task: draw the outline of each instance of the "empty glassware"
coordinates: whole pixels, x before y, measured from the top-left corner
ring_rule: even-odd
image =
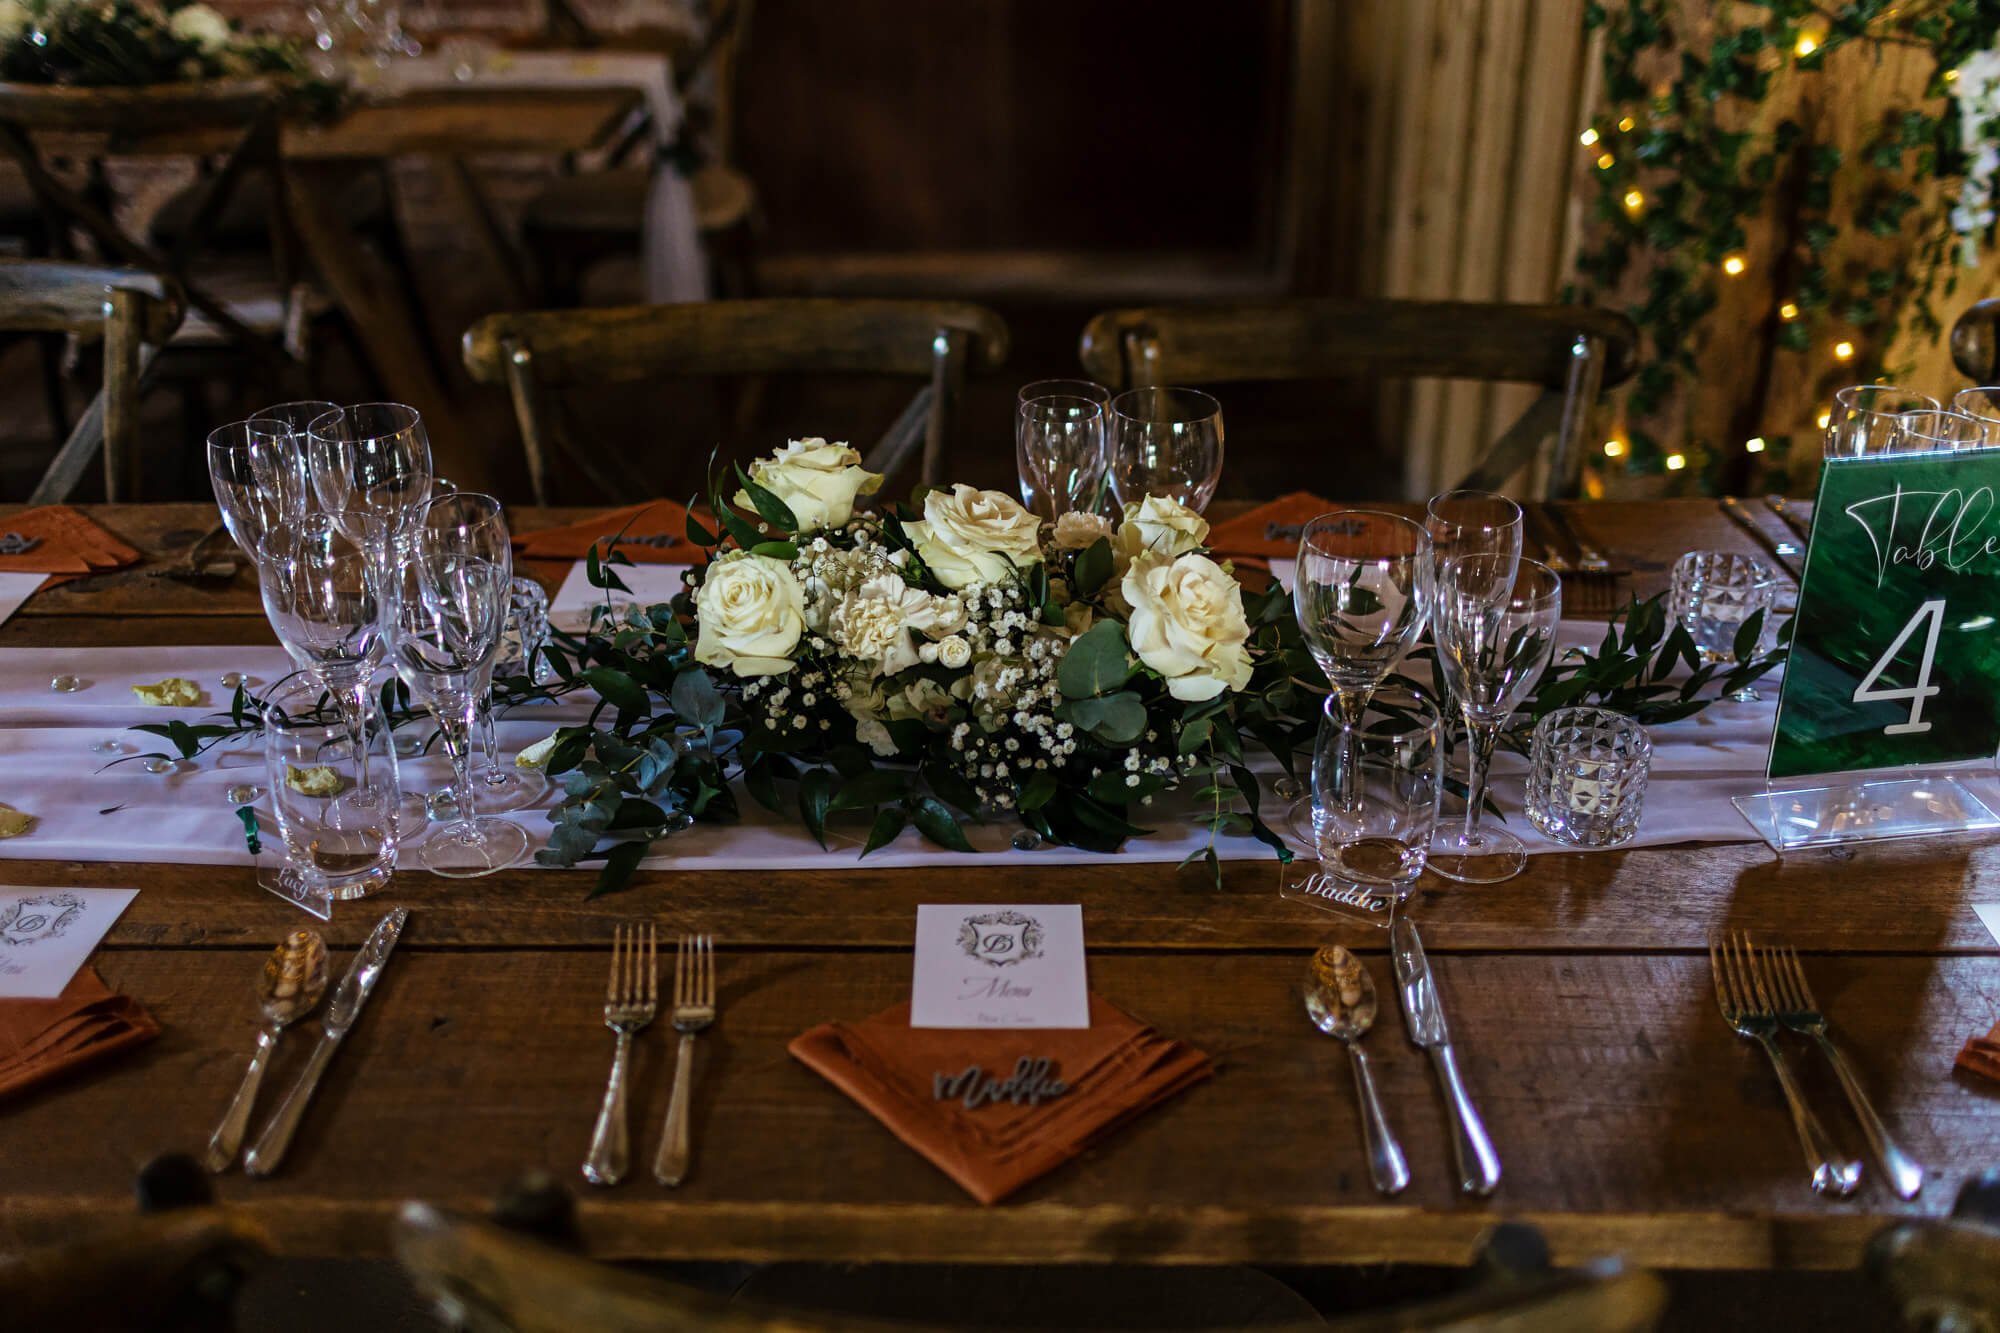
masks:
[[[1221,405],[1212,395],[1193,389],[1149,386],[1121,393],[1112,400],[1110,455],[1110,489],[1122,509],[1152,494],[1172,498],[1198,512],[1205,508],[1219,483],[1224,453],[1224,426]]]

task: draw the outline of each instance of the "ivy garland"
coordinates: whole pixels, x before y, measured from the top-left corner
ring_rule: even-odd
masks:
[[[1641,368],[1626,394],[1629,421],[1655,418],[1693,381],[1722,282],[1742,272],[1749,224],[1782,199],[1796,223],[1793,246],[1776,257],[1779,297],[1769,316],[1775,355],[1803,353],[1819,339],[1850,344],[1851,383],[1895,375],[1885,359],[1905,321],[1935,339],[1944,330],[1935,303],[1956,291],[1959,236],[1953,219],[1968,161],[1955,84],[1962,63],[1991,49],[2000,35],[2000,0],[1857,0],[1843,5],[1800,0],[1627,1],[1586,4],[1586,28],[1602,31],[1604,109],[1581,134],[1583,149],[1593,155],[1593,230],[1565,299],[1591,302],[1623,291],[1629,274],[1643,273],[1643,295],[1624,308],[1642,332]],[[1764,129],[1747,127],[1783,77],[1820,75],[1831,52],[1854,46],[1921,48],[1934,61],[1922,106],[1888,111],[1858,147],[1815,142],[1806,127],[1787,117]],[[1614,465],[1642,473],[1682,468],[1710,491],[1743,479],[1740,454],[1694,437],[1666,442],[1634,424]],[[1846,233],[1910,238],[1913,261],[1891,270],[1838,262],[1834,249]],[[1778,434],[1761,444],[1764,464],[1781,467],[1792,437]],[[1836,206],[1834,180],[1840,172],[1865,174],[1860,188],[1840,191],[1853,204]],[[1696,15],[1714,24],[1706,49],[1697,49]],[[1972,129],[1990,143],[2000,128],[1990,119]]]

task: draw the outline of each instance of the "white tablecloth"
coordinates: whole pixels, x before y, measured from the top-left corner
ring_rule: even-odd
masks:
[[[0,858],[240,864],[250,860],[226,789],[239,782],[264,786],[262,751],[253,741],[221,747],[167,775],[149,774],[138,760],[106,767],[117,755],[92,752],[93,743],[116,738],[132,754],[167,746],[129,728],[172,718],[198,724],[229,702],[219,676],[234,669],[267,684],[292,669],[276,648],[150,647],[104,649],[11,649],[0,651],[0,800],[37,817],[29,834],[0,842]],[[1653,773],[1637,845],[1750,840],[1753,835],[1728,798],[1760,790],[1776,687],[1761,704],[1718,703],[1697,717],[1656,730]],[[791,819],[779,818],[740,794],[743,822],[734,826],[699,825],[669,839],[648,866],[775,869],[820,867],[857,862],[867,825],[835,823],[824,851]],[[1154,807],[1141,807],[1134,822],[1157,833],[1129,841],[1117,856],[1130,863],[1173,863],[1205,844],[1209,835],[1188,818],[1189,807],[1164,796]],[[566,703],[518,708],[499,727],[504,759],[565,723],[582,721],[588,706]],[[984,852],[1048,864],[1097,862],[1098,855],[1052,845],[1023,853],[1009,847],[1015,824],[969,826],[970,839]],[[209,692],[204,707],[177,709],[142,705],[128,687],[173,675],[194,678]],[[909,831],[866,859],[871,866],[949,866],[962,861]],[[1494,791],[1510,825],[1537,851],[1557,850],[1519,817],[1521,758],[1501,756]],[[440,758],[405,763],[405,786],[427,790],[444,785],[447,769]],[[1270,851],[1248,838],[1223,838],[1217,853],[1231,859],[1267,859]],[[548,830],[545,808],[513,815],[541,842]],[[63,671],[82,676],[87,687],[68,695],[49,690],[50,679]],[[1266,792],[1265,813],[1282,823],[1281,803]],[[266,817],[267,845],[275,845],[275,824]]]

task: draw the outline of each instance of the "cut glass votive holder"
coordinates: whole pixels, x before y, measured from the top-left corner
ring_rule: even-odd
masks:
[[[517,577],[511,581],[508,613],[492,669],[494,680],[531,676],[540,684],[552,676],[545,663],[537,663],[537,657],[548,635],[548,595],[534,579]],[[538,667],[539,671],[531,672],[531,666]]]
[[[1528,819],[1541,833],[1565,845],[1588,848],[1612,848],[1633,839],[1638,829],[1649,777],[1652,746],[1647,730],[1634,719],[1614,711],[1592,707],[1570,707],[1551,712],[1534,727],[1525,802]]]

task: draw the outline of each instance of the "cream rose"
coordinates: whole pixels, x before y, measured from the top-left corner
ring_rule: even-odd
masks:
[[[756,462],[750,469],[751,478],[785,502],[803,532],[844,526],[852,516],[856,495],[875,493],[884,478],[861,468],[862,455],[844,443],[830,443],[820,436],[791,441],[767,460]],[[746,492],[739,491],[733,502],[746,510],[753,507]]]
[[[198,3],[185,6],[174,13],[169,22],[169,30],[176,39],[191,42],[205,50],[215,50],[225,45],[232,39],[233,33],[229,21],[216,11],[203,4]]]
[[[1095,541],[1113,536],[1113,529],[1108,519],[1096,514],[1070,510],[1058,516],[1054,524],[1053,535],[1056,546],[1065,550],[1083,550],[1094,545]]]
[[[959,589],[975,583],[994,583],[1041,561],[1039,519],[1005,494],[958,483],[949,494],[937,489],[925,495],[923,520],[905,524],[905,530],[921,558],[946,588]]]
[[[1170,694],[1183,701],[1199,702],[1248,685],[1253,671],[1247,646],[1249,631],[1238,584],[1211,559],[1191,552],[1171,561],[1149,554],[1136,559],[1120,585],[1132,609],[1127,629],[1130,645],[1142,662],[1166,678]]]
[[[1138,504],[1127,507],[1113,546],[1123,562],[1128,562],[1144,551],[1170,559],[1201,548],[1211,527],[1199,514],[1174,500],[1158,496],[1147,496]]]
[[[804,629],[803,590],[788,564],[773,558],[736,550],[710,564],[696,597],[698,628],[695,660],[710,666],[725,666],[740,677],[786,673],[794,666],[790,658]]]
[[[939,623],[936,602],[929,594],[905,584],[899,575],[885,574],[866,580],[841,600],[829,619],[828,632],[846,655],[857,659],[878,663],[881,674],[892,675],[920,662],[918,651],[909,631],[929,631]]]

